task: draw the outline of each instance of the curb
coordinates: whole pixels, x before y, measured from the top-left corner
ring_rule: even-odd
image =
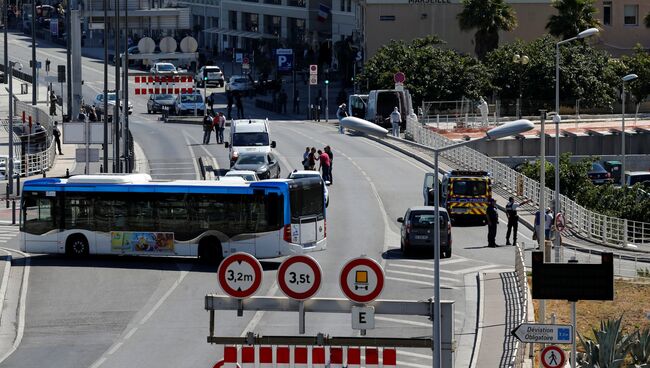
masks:
[[[476,335],[475,339],[474,348],[472,352],[472,356],[469,368],[475,368],[477,363],[482,337],[483,324],[484,312],[484,278],[485,274],[481,272],[477,272],[477,277],[478,281],[477,285],[479,293],[477,320],[476,327]]]
[[[11,267],[12,255],[5,251],[6,255],[1,262],[5,263],[4,267],[4,271],[2,277],[2,281],[0,285],[0,324],[2,320],[2,312],[4,309],[4,303],[8,286],[9,278]]]

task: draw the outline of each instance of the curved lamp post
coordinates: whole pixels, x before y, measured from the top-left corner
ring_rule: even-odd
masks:
[[[521,115],[522,105],[522,95],[521,74],[523,73],[519,73],[518,81],[519,87],[519,92],[517,108],[517,118],[521,120],[522,113]],[[524,66],[528,64],[530,60],[528,56],[524,55],[515,54],[512,59],[513,63],[518,64]]]
[[[622,78],[622,118],[621,141],[622,148],[621,151],[622,161],[621,172],[621,185],[625,185],[625,176],[626,158],[625,121],[625,102],[626,98],[625,89],[625,83],[630,82],[638,78],[638,75],[634,74],[628,74]]]

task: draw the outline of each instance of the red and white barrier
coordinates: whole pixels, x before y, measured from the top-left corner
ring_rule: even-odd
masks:
[[[161,76],[163,75],[145,75],[134,77],[133,85],[135,86],[134,95],[161,94],[168,94],[191,93],[194,91],[194,80],[193,76],[187,75]]]
[[[396,350],[391,348],[374,348],[320,347],[316,346],[312,347],[298,346],[294,347],[282,346],[240,346],[225,346],[224,351],[224,359],[213,367],[234,368],[342,368],[361,368],[363,360],[365,368],[390,368],[397,367],[396,356]]]

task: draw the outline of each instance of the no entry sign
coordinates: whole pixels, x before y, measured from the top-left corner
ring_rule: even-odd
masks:
[[[352,301],[359,303],[368,303],[374,300],[380,295],[383,289],[385,276],[382,267],[373,259],[365,257],[360,257],[351,260],[345,264],[340,273],[340,286],[345,296]]]
[[[288,297],[297,300],[303,300],[308,299],[317,293],[320,287],[322,279],[322,271],[317,261],[310,256],[300,255],[295,255],[286,259],[280,266],[277,273],[277,279],[280,290]]]
[[[218,280],[221,287],[224,292],[231,297],[243,299],[249,297],[255,293],[261,285],[263,273],[261,265],[256,258],[247,253],[238,252],[231,255],[224,259],[218,269]]]

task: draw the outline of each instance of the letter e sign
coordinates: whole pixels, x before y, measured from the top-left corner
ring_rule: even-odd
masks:
[[[374,313],[374,307],[366,307],[352,306],[352,329],[359,330],[370,330],[375,328]]]

